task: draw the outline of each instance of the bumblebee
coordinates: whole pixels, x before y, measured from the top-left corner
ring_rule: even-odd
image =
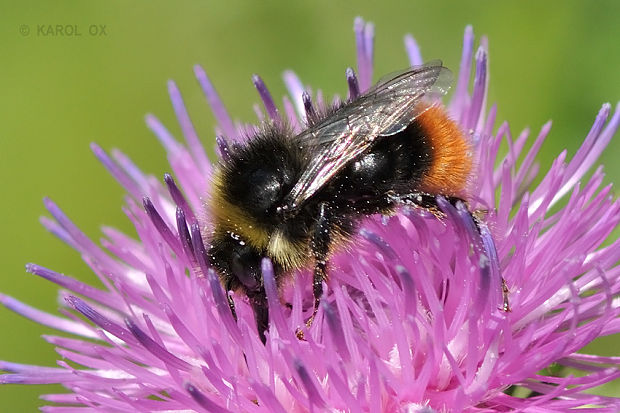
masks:
[[[266,257],[272,261],[278,286],[285,277],[302,268],[313,268],[314,315],[318,309],[328,271],[329,257],[354,235],[361,219],[372,214],[392,214],[400,205],[407,204],[438,211],[436,196],[441,195],[453,202],[463,197],[472,165],[470,146],[462,131],[441,106],[432,102],[432,98],[446,94],[451,82],[451,72],[437,61],[392,74],[362,94],[321,115],[310,104],[306,105],[308,127],[297,135],[281,124],[265,124],[258,133],[242,145],[232,146],[214,173],[213,192],[208,206],[213,218],[214,226],[209,242],[208,257],[226,289],[241,292],[248,297],[254,311],[259,334],[264,343],[269,320],[266,296],[260,268],[261,260]],[[236,319],[234,300],[229,296],[230,309]]]

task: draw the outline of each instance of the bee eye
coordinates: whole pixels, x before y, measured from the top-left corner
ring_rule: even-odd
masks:
[[[240,255],[236,250],[232,255],[231,266],[231,270],[234,275],[248,291],[253,291],[259,288],[259,283],[258,281],[260,277],[258,270],[253,264],[252,260],[248,259],[248,257]]]

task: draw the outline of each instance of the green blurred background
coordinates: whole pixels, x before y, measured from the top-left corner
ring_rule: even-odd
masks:
[[[0,231],[1,291],[54,313],[58,307],[55,286],[24,272],[24,264],[31,261],[91,282],[96,280],[74,251],[47,234],[37,222],[43,212],[42,197],[49,194],[87,234],[98,240],[101,223],[134,233],[121,210],[123,191],[94,158],[87,145],[94,140],[107,149],[119,146],[145,170],[160,177],[169,170],[163,151],[142,121],[146,112],[154,112],[177,137],[180,133],[166,92],[166,80],[176,79],[202,140],[212,147],[214,122],[191,70],[196,62],[204,66],[234,117],[253,122],[252,104],[258,100],[249,76],[259,72],[276,96],[284,94],[281,71],[292,67],[305,82],[332,94],[345,92],[344,68],[355,63],[352,23],[358,14],[376,24],[376,74],[386,73],[408,65],[401,38],[409,31],[418,39],[425,59],[442,58],[448,67],[458,68],[464,27],[472,23],[476,35],[488,34],[490,42],[490,102],[499,102],[499,120],[508,119],[514,135],[527,125],[536,132],[547,119],[555,120],[551,136],[543,148],[543,166],[565,147],[572,155],[588,130],[601,104],[620,100],[620,1],[575,1],[463,2],[412,1],[392,2],[364,1],[354,4],[325,0],[317,1],[237,1],[233,2],[187,1],[182,2],[142,1],[125,2],[31,1],[0,5],[0,163],[4,201],[0,202]],[[0,359],[53,366],[57,356],[39,336],[52,331],[0,308]],[[30,411],[41,404],[36,395],[60,389],[52,386],[0,386],[0,411]],[[609,182],[620,179],[619,138],[615,139],[603,156]],[[38,36],[39,25],[77,25],[83,36]],[[606,337],[593,345],[592,350],[606,355],[619,355],[620,339]],[[89,25],[105,25],[105,36],[89,36]],[[620,394],[620,385],[616,383],[602,389],[607,394]]]

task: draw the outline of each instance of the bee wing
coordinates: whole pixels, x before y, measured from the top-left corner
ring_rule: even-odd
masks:
[[[419,105],[422,96],[439,96],[447,93],[451,82],[451,72],[442,65],[441,61],[434,61],[423,65],[410,68],[384,78],[365,93],[350,103],[340,108],[334,114],[303,132],[296,138],[302,146],[311,146],[315,155],[285,200],[284,209],[294,210],[306,201],[332,177],[348,163],[368,149],[377,137],[393,135],[403,130],[418,116],[428,109],[428,105]]]

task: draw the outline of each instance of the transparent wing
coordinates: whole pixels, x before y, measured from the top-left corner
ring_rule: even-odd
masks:
[[[342,107],[329,117],[306,130],[296,137],[301,146],[311,146],[315,155],[298,181],[286,198],[284,208],[290,210],[298,208],[349,162],[368,149],[377,137],[393,135],[405,129],[413,120],[427,109],[429,105],[419,105],[422,96],[434,97],[446,94],[451,84],[451,72],[438,61],[434,61],[421,66],[416,66],[383,78],[377,84],[355,100]]]

